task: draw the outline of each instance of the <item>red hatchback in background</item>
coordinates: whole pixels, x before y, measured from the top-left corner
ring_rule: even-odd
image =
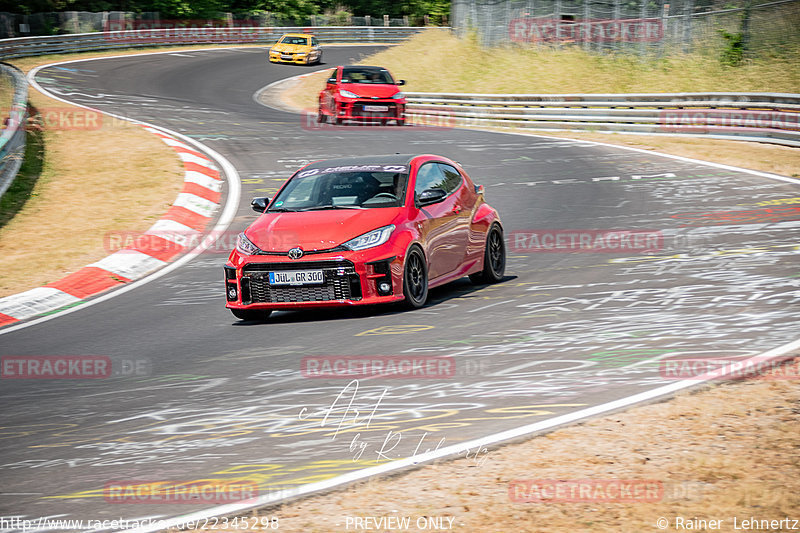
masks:
[[[385,68],[373,66],[339,66],[330,73],[325,87],[319,95],[318,122],[323,123],[329,120],[339,124],[346,120],[378,122],[385,124],[389,121],[395,121],[397,125],[404,125],[406,98],[397,86],[406,84],[404,80],[395,81],[391,74]]]
[[[251,204],[261,216],[240,235],[224,269],[227,306],[238,319],[255,320],[266,318],[273,310],[403,302],[412,309],[425,305],[429,289],[468,275],[474,283],[494,283],[503,279],[506,259],[502,225],[497,211],[484,201],[483,188],[474,184],[458,164],[444,157],[429,155],[391,155],[328,160],[309,164],[290,177],[272,201],[256,197]]]

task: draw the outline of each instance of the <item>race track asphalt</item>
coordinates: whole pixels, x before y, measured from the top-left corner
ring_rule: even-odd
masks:
[[[96,380],[3,380],[0,395],[1,475],[0,516],[95,518],[170,517],[210,506],[208,502],[189,504],[124,504],[111,502],[103,488],[114,482],[247,478],[258,482],[261,495],[282,487],[294,487],[393,459],[535,422],[652,389],[673,381],[661,360],[676,357],[741,359],[795,340],[798,317],[797,243],[800,209],[776,201],[798,196],[796,185],[748,173],[579,141],[443,128],[364,127],[320,128],[302,116],[274,110],[254,102],[253,94],[272,81],[356,60],[379,47],[328,48],[323,68],[268,64],[261,48],[208,50],[85,61],[44,68],[36,77],[42,87],[67,100],[163,126],[201,142],[227,157],[240,174],[244,193],[229,235],[234,236],[255,218],[249,198],[271,194],[304,162],[341,156],[393,153],[438,153],[459,161],[502,215],[510,252],[506,280],[494,286],[474,286],[466,278],[432,291],[428,306],[410,313],[391,308],[280,312],[264,323],[238,323],[224,307],[222,268],[232,239],[174,271],[132,291],[54,319],[0,335],[1,356],[101,355],[139,365],[140,373]],[[453,356],[456,375],[434,378],[364,380],[344,391],[348,379],[305,379],[299,369],[303,356]],[[660,231],[659,249],[650,251],[555,253],[537,252],[530,237],[570,230]],[[535,476],[536,465],[520,465],[520,473]]]

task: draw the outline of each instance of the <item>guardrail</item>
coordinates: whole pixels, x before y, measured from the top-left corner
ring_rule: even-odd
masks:
[[[720,93],[576,94],[550,95],[510,94],[415,93],[409,92],[407,111],[408,118],[417,124],[510,127],[557,131],[601,131],[605,132],[692,135],[716,138],[757,141],[800,147],[800,94],[772,93]]]
[[[4,126],[0,135],[0,198],[5,193],[15,178],[23,161],[25,149],[25,129],[27,118],[27,99],[28,85],[24,73],[12,66],[0,63],[0,75],[7,77],[12,81],[14,88],[13,97],[8,116],[2,116]]]
[[[382,27],[360,26],[332,27],[241,27],[175,28],[113,31],[41,37],[29,37],[0,40],[0,58],[11,58],[71,52],[161,46],[196,44],[272,44],[284,33],[294,32],[311,33],[318,37],[323,47],[326,42],[347,43],[399,43],[421,31],[424,27]]]

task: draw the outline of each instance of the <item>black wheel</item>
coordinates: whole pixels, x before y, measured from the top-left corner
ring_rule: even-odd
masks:
[[[405,119],[397,119],[396,122],[397,126],[404,126],[406,122]]]
[[[327,115],[326,115],[320,110],[318,111],[317,122],[320,123],[326,123],[327,121]]]
[[[271,314],[273,310],[251,309],[230,309],[233,315],[237,318],[244,321],[262,321],[267,319]]]
[[[335,119],[335,124],[337,125],[341,125],[343,123],[343,119],[342,118],[337,116]]]
[[[484,257],[484,267],[482,271],[469,276],[472,282],[478,284],[497,283],[503,278],[505,270],[506,258],[506,251],[502,230],[498,224],[493,224],[490,228],[486,240],[486,245]]]
[[[405,304],[408,308],[415,309],[421,308],[425,305],[428,295],[428,282],[427,267],[423,253],[419,247],[415,246],[410,249],[406,258],[403,283],[403,291],[405,298]]]

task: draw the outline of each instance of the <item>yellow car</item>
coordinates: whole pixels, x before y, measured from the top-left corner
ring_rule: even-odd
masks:
[[[320,63],[322,58],[322,51],[319,45],[317,38],[312,35],[295,33],[287,33],[282,36],[275,45],[272,46],[269,51],[269,62],[281,62],[299,64],[307,64]]]

